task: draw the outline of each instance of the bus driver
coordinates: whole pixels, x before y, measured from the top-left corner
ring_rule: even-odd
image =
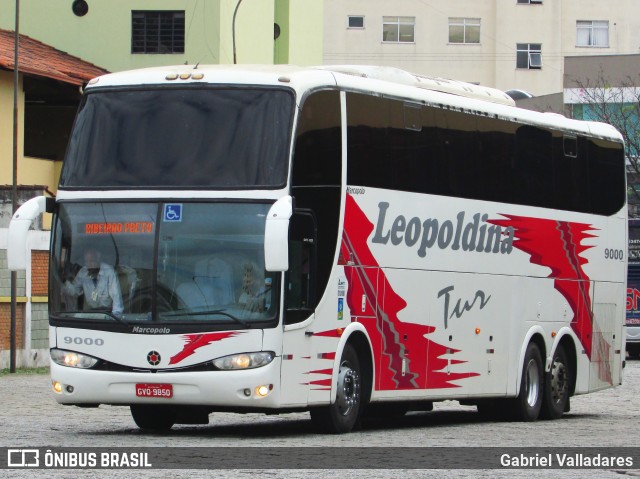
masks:
[[[84,265],[78,272],[73,281],[65,281],[64,294],[74,297],[84,296],[84,310],[109,310],[114,314],[118,316],[122,315],[124,309],[119,282],[113,267],[101,261],[101,256],[100,252],[93,248],[87,248],[84,253]]]

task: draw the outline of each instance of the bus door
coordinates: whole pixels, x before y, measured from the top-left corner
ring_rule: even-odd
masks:
[[[283,314],[284,330],[282,365],[282,390],[284,405],[307,405],[309,390],[316,378],[313,372],[317,369],[316,360],[312,357],[314,320],[315,316],[315,295],[316,245],[317,240],[315,219],[310,212],[296,211],[291,219],[289,233],[289,269],[285,275],[285,306]]]
[[[594,299],[590,359],[590,373],[589,390],[596,390],[620,384],[621,378],[621,364],[620,353],[625,354],[622,350],[622,323],[621,318],[624,313],[618,309],[619,299],[624,296],[625,285],[620,283],[598,282],[594,284]]]

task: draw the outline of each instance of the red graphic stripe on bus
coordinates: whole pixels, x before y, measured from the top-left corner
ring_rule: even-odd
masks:
[[[182,336],[182,339],[186,341],[186,343],[182,350],[171,358],[169,364],[177,364],[186,358],[194,354],[196,350],[212,343],[218,341],[241,334],[240,332],[219,332],[217,333],[191,334]]]
[[[536,218],[504,215],[507,220],[494,220],[489,222],[503,227],[512,226],[515,230],[514,246],[530,255],[532,263],[551,268],[549,276],[555,278],[554,287],[567,301],[574,314],[571,325],[590,360],[601,362],[606,366],[609,356],[610,346],[599,332],[594,335],[594,321],[589,291],[590,279],[582,267],[589,261],[581,255],[593,246],[583,244],[584,240],[597,236],[589,232],[596,230],[592,225]],[[611,370],[606,367],[600,367],[599,378],[612,383]]]
[[[318,357],[319,359],[323,359],[334,360],[336,355],[336,353],[334,350],[333,352],[319,353]]]
[[[400,321],[397,315],[408,303],[396,293],[384,274],[368,246],[367,241],[373,230],[374,226],[359,207],[351,195],[347,195],[345,217],[345,224],[340,254],[342,258],[349,258],[349,262],[345,269],[349,286],[346,300],[352,314],[368,331],[376,359],[376,376],[378,381],[374,388],[381,390],[439,388],[459,387],[454,381],[478,375],[477,373],[447,373],[448,360],[441,357],[456,351],[427,339],[425,335],[434,332],[436,327]],[[361,315],[363,294],[366,299],[365,312]]]
[[[331,377],[333,373],[333,368],[328,368],[326,369],[310,371],[308,374],[315,374],[329,376],[328,378],[315,380],[311,381],[307,383],[303,383],[304,385],[313,386],[318,386],[311,389],[316,390],[326,390],[330,391],[331,389],[332,381]]]
[[[327,368],[325,369],[317,370],[313,370],[308,373],[310,374],[317,374],[332,375],[333,373],[333,369],[331,368]]]
[[[342,334],[343,330],[339,328],[337,329],[332,329],[325,331],[315,332],[314,331],[313,336],[326,337],[335,338],[339,338]]]
[[[331,390],[331,380],[330,378],[328,379],[319,380],[315,381],[312,381],[308,384],[311,386],[319,386],[317,387],[313,387],[312,390],[329,391]]]

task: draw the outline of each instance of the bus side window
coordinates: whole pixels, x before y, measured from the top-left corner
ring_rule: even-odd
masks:
[[[289,269],[287,273],[286,288],[286,305],[285,324],[292,324],[303,321],[311,315],[315,306],[316,237],[316,227],[313,215],[307,212],[296,212],[291,219],[290,227]]]
[[[514,189],[513,201],[517,204],[554,208],[553,181],[552,175],[553,165],[552,135],[550,131],[533,126],[523,125],[516,130],[516,154],[512,185]]]

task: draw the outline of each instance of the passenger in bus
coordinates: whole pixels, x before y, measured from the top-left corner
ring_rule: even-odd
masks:
[[[245,262],[242,267],[243,275],[241,292],[239,296],[238,303],[244,306],[246,310],[257,312],[262,312],[268,309],[270,305],[271,278],[265,278],[260,272],[256,264],[251,262]]]
[[[96,310],[109,311],[118,316],[122,315],[124,307],[119,282],[113,267],[101,261],[101,253],[94,248],[87,248],[84,253],[84,264],[72,281],[66,280],[63,292],[69,310],[69,300],[74,299],[76,306],[78,297],[83,296],[84,300],[83,305],[84,310]]]

